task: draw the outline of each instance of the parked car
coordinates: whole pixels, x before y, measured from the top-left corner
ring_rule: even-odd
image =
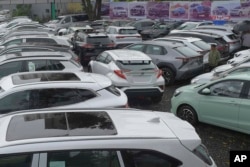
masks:
[[[146,40],[147,39],[152,39],[165,36],[168,34],[169,34],[170,30],[170,29],[169,25],[165,24],[158,23],[158,24],[153,25],[151,29],[149,29],[141,31],[141,33],[142,39]]]
[[[223,78],[229,75],[236,74],[244,72],[249,73],[250,71],[250,63],[248,62],[244,63],[241,63],[237,65],[233,66],[227,70],[226,70],[223,72],[211,72],[202,74],[196,77],[191,80],[191,84],[197,84],[207,83],[211,81],[217,80],[218,79]]]
[[[236,52],[240,50],[241,46],[241,42],[239,38],[233,33],[221,31],[213,30],[200,30],[194,29],[196,30],[191,30],[193,31],[201,33],[203,33],[213,35],[211,34],[221,35],[225,41],[226,41],[229,46],[229,52],[230,54],[234,54]]]
[[[187,30],[191,30],[196,28],[200,26],[208,25],[212,25],[214,23],[210,21],[205,21],[203,22],[185,22],[175,29],[170,32],[170,34],[173,33],[179,32]]]
[[[79,24],[81,24],[86,21],[88,20],[88,15],[84,13],[80,14],[74,14],[58,16],[56,20],[52,22],[45,23],[46,26],[51,28],[58,32],[60,29],[64,28],[68,28],[72,26],[73,27],[79,26]]]
[[[135,27],[129,27],[127,26],[125,27],[109,26],[106,31],[107,34],[110,39],[114,44],[116,48],[122,48],[128,45],[139,42],[143,41],[141,36],[138,32]]]
[[[250,9],[249,11],[250,8],[248,7],[239,6],[235,7],[235,8],[230,10],[230,15],[233,16],[250,16]]]
[[[203,63],[206,64],[208,63],[208,53],[210,50],[210,48],[211,46],[199,38],[187,37],[175,37],[169,36],[171,37],[166,36],[168,37],[154,39],[153,41],[165,41],[172,42],[181,43],[196,51],[202,55],[203,55]]]
[[[207,25],[205,26],[200,26],[195,28],[195,29],[202,30],[213,30],[226,32],[231,33],[233,33],[238,36],[238,35],[237,33],[233,31],[233,26],[227,25],[224,26],[220,25],[221,26],[215,25]]]
[[[176,8],[171,11],[172,13],[172,15],[177,16],[184,15],[186,13],[186,9],[183,7],[178,7]]]
[[[226,7],[220,6],[218,6],[214,8],[212,12],[214,16],[215,15],[224,15],[222,14],[227,15],[228,13],[228,9],[224,8]]]
[[[127,11],[124,7],[118,6],[116,8],[115,6],[112,10],[114,16],[125,17],[127,16]]]
[[[48,164],[55,166],[91,166],[95,167],[102,166],[114,166],[118,167],[125,166],[155,166],[159,167],[168,166],[203,166],[216,167],[215,163],[192,126],[188,123],[179,119],[170,113],[146,111],[141,111],[133,109],[128,110],[120,109],[77,109],[70,109],[66,110],[58,109],[47,109],[45,110],[35,110],[27,112],[20,112],[7,115],[0,119],[1,125],[0,160],[2,166],[30,166]]]
[[[30,52],[23,52],[21,53],[9,54],[1,56],[0,59],[0,78],[2,78],[8,75],[21,72],[45,71],[83,71],[83,67],[73,59],[71,55],[68,54],[55,52],[55,53],[44,52],[44,54],[40,54],[37,52],[32,53]]]
[[[205,17],[209,17],[210,15],[210,10],[211,10],[209,6],[202,5],[200,4],[196,4],[198,5],[190,6],[190,14],[195,18]]]
[[[133,6],[130,10],[130,15],[133,16],[144,16],[145,14],[145,7],[141,5],[135,5],[137,6]]]
[[[168,36],[183,37],[192,37],[199,38],[208,43],[215,43],[217,44],[217,48],[220,53],[221,56],[220,63],[224,63],[226,61],[230,58],[229,50],[229,46],[225,40],[223,39],[221,35],[212,34],[198,33],[200,32],[190,31],[181,31],[183,32],[178,32],[169,34]],[[205,57],[206,62],[208,58]]]
[[[148,15],[151,16],[155,16],[160,17],[169,16],[169,4],[167,3],[158,2],[154,5],[149,7],[148,10]]]
[[[239,51],[234,54],[234,57],[243,57],[250,56],[250,49],[246,49],[246,50]]]
[[[148,29],[152,29],[151,28],[156,22],[152,20],[148,19],[141,19],[143,20],[133,21],[132,21],[125,26],[131,26],[135,27],[138,31],[139,33],[144,30]]]
[[[51,108],[55,107],[64,109],[69,108],[85,108],[118,107],[125,107],[127,104],[127,96],[120,90],[112,86],[111,81],[107,77],[100,75],[80,72],[48,71],[40,71],[36,72],[17,73],[9,75],[1,79],[1,88],[2,92],[0,96],[0,114],[5,114],[16,111],[34,109]]]
[[[250,118],[249,113],[249,87],[250,75],[246,73],[238,74],[236,75],[230,75],[224,78],[213,81],[206,84],[198,84],[190,85],[179,88],[175,91],[174,95],[171,100],[171,112],[183,119],[186,120],[192,124],[196,124],[198,121],[233,130],[248,134],[250,134],[250,127],[248,123]]]
[[[88,33],[78,32],[74,37],[73,44],[75,47],[78,54],[79,52],[80,61],[82,65],[87,65],[92,57],[95,57],[104,50],[113,49],[115,48],[115,44],[111,41],[107,35],[103,33]]]
[[[168,85],[173,84],[175,80],[182,80],[186,79],[191,78],[199,74],[203,71],[203,59],[202,55],[186,46],[186,45],[179,43],[163,41],[144,41],[144,42],[133,44],[126,47],[127,49],[134,50],[142,51],[143,52],[152,58],[152,60],[158,67],[158,68],[162,70],[164,79],[165,79],[165,84]]]
[[[124,27],[125,25],[131,22],[131,20],[124,19],[118,20],[120,19],[117,20],[116,18],[115,20],[111,20],[110,26]]]
[[[113,50],[105,51],[98,56],[97,56],[95,60],[90,61],[89,66],[89,71],[107,76],[112,82],[114,86],[118,87],[128,95],[128,97],[135,96],[141,96],[150,97],[153,102],[160,102],[164,91],[165,85],[161,70],[159,70],[157,66],[153,63],[151,58],[145,54],[141,52],[133,50],[121,49]]]

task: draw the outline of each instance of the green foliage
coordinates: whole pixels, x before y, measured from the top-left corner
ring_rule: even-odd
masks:
[[[16,16],[30,16],[31,14],[31,9],[32,5],[30,4],[18,4],[17,3],[16,8],[17,9],[13,10],[13,14],[14,18]]]

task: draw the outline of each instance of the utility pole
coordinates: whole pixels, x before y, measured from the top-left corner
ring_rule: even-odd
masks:
[[[51,18],[52,20],[56,19],[56,11],[55,4],[55,0],[52,2],[51,3]]]

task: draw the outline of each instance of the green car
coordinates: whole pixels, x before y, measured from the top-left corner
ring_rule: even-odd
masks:
[[[218,126],[237,131],[245,133],[250,134],[250,74],[244,73],[239,73],[241,74],[227,76],[227,77],[205,84],[190,85],[182,87],[176,90],[171,100],[171,112],[183,119],[194,125],[198,122],[202,122]]]

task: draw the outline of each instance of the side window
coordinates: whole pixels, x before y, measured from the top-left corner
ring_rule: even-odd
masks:
[[[130,150],[126,151],[120,151],[122,152],[122,156],[126,167],[176,167],[181,165],[182,163],[179,161],[169,156],[157,152],[145,150]]]
[[[54,152],[50,152],[49,151],[47,161],[48,159],[47,166],[48,167],[53,167],[57,166],[64,167],[120,167],[120,165],[116,151],[99,151],[85,150],[83,151],[74,151]]]
[[[68,16],[63,20],[62,24],[63,22],[63,24],[71,22],[71,18],[72,17]]]
[[[164,55],[165,54],[164,50],[161,46],[149,45],[148,45],[145,52],[146,54],[159,55]]]
[[[28,43],[46,43],[53,44],[57,44],[55,41],[55,40],[47,38],[27,38],[26,41]]]
[[[25,110],[29,109],[30,93],[30,91],[22,91],[14,93],[13,93],[6,96],[0,100],[0,114],[8,113],[9,112],[21,110]]]
[[[22,43],[22,39],[14,39],[16,40],[12,40],[8,42],[7,42],[4,44],[2,45],[7,46],[14,44],[21,44]]]
[[[104,63],[106,58],[108,55],[108,54],[104,52],[105,53],[102,53],[96,57],[96,61],[103,62]]]
[[[0,166],[5,167],[30,167],[32,162],[32,155],[30,154],[23,154],[21,155],[13,155],[0,157]]]
[[[43,71],[47,70],[47,61],[45,60],[29,60],[31,61],[26,61],[26,69],[25,67],[26,71],[32,72],[30,71]]]
[[[223,96],[235,98],[239,98],[240,96],[240,94],[244,84],[244,82],[242,81],[230,80],[232,81],[225,81],[217,83],[211,86],[210,87],[211,95],[218,96]]]
[[[134,45],[127,47],[132,50],[143,51],[144,47],[145,46],[141,44],[138,44]]]
[[[50,70],[57,70],[61,71],[61,70],[65,69],[65,66],[58,60],[48,60],[47,69]]]
[[[1,78],[8,75],[19,72],[22,72],[22,61],[18,61],[16,62],[11,62],[4,64],[0,65],[0,72],[1,70],[0,74],[0,78]]]

